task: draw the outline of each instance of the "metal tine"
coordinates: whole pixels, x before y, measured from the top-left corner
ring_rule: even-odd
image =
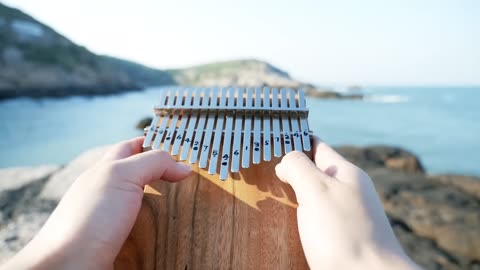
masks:
[[[199,164],[199,168],[205,168],[207,167],[209,152],[210,154],[210,148],[212,141],[213,130],[215,122],[216,116],[216,111],[210,111],[208,115],[208,119],[203,142],[200,157]],[[206,104],[211,108],[217,107],[218,88],[214,88],[210,93],[208,98],[210,102]]]
[[[263,158],[266,162],[271,160],[271,127],[270,128],[271,115],[264,112],[263,117]],[[269,108],[271,107],[270,98],[270,90],[268,87],[264,87],[263,106],[265,108]]]
[[[193,163],[197,162],[198,157],[198,153],[201,147],[201,144],[205,126],[205,124],[207,116],[207,110],[201,110],[200,115],[197,126],[195,130],[195,139],[194,139],[191,153],[189,163]],[[203,98],[200,106],[206,109],[208,105],[208,98],[210,91],[210,89],[206,88],[207,89],[203,89],[201,96],[203,96]]]
[[[231,158],[231,150],[232,146],[231,143],[233,127],[233,123],[234,111],[233,111],[235,104],[235,89],[230,87],[229,91],[229,95],[226,114],[226,123],[224,131],[224,136],[223,147],[220,172],[220,179],[225,181],[228,177],[229,169],[229,165]]]
[[[298,151],[302,151],[301,131],[299,127],[299,120],[298,113],[294,112],[290,112],[290,119],[292,130],[294,145],[294,149]],[[293,89],[288,89],[289,99],[289,108],[297,108],[295,93]]]
[[[254,113],[253,118],[254,116],[254,129],[253,152],[253,164],[259,164],[260,162],[260,157],[261,135],[261,121],[260,117],[261,117],[259,113]],[[255,101],[254,108],[260,108],[261,106],[261,89],[259,88],[255,88]]]
[[[244,168],[248,168],[250,164],[250,158],[251,146],[250,144],[251,140],[252,118],[252,113],[250,112],[246,112],[244,117],[245,121],[244,125],[243,144],[242,163],[242,167]],[[247,94],[246,98],[245,107],[252,107],[253,103],[253,89],[251,88],[247,88]]]
[[[182,160],[187,160],[190,149],[190,146],[192,142],[195,129],[197,121],[198,114],[198,110],[193,110],[191,115],[189,119],[189,122],[187,126],[187,132],[184,141],[183,140],[182,151],[179,160],[184,161]],[[198,107],[201,99],[200,96],[200,89],[198,88],[194,88],[188,90],[192,91],[193,98],[193,105],[194,107]]]
[[[242,127],[244,115],[243,113],[237,113],[235,116],[234,140],[233,142],[231,172],[238,172],[240,169],[240,155],[242,148],[241,144],[242,134]],[[244,107],[244,88],[240,88],[235,91],[236,101],[236,108],[240,108]]]
[[[302,133],[303,148],[306,152],[311,150],[311,144],[310,139],[309,128],[307,119],[307,115],[300,115],[300,121]],[[299,89],[298,93],[299,107],[300,108],[306,108],[306,102],[305,98],[304,91],[303,89]]]
[[[292,151],[291,138],[290,130],[289,115],[286,113],[282,113],[281,116],[282,121],[283,139],[285,155]],[[287,92],[285,88],[281,88],[281,109],[285,109],[288,108],[287,103]]]
[[[162,122],[157,130],[157,133],[153,143],[152,149],[159,149],[160,147],[160,145],[163,141],[164,134],[168,123],[169,121],[170,116],[171,115],[167,114],[162,117],[163,118]],[[171,96],[173,91],[173,93],[175,92],[172,89],[168,91],[167,98],[168,96],[167,106],[168,106],[172,105],[173,101],[173,99]]]
[[[143,143],[143,147],[148,147],[151,145],[154,134],[157,127],[157,125],[161,119],[163,119],[164,118],[160,116],[155,113],[150,126],[148,130],[145,138]],[[164,105],[165,103],[166,95],[166,91],[162,91],[160,94],[160,96],[159,100],[161,105]]]
[[[180,114],[179,110],[175,110],[173,113],[172,120],[171,118],[170,124],[166,133],[166,136],[164,142],[163,147],[162,147],[164,151],[168,151],[170,147],[175,131],[178,119]],[[170,97],[172,100],[172,106],[178,105],[178,103],[182,102],[178,100],[180,100],[180,96],[183,95],[183,91],[184,90],[180,89],[176,91],[172,89],[172,97]]]
[[[152,142],[153,136],[154,136],[157,125],[160,119],[160,116],[154,113],[151,123],[147,131],[142,147],[144,147],[145,148],[150,146]]]
[[[281,157],[282,155],[281,137],[280,124],[280,116],[278,112],[273,112],[272,115],[273,134],[274,154],[275,157]],[[272,108],[277,109],[278,111],[279,105],[279,101],[278,97],[279,93],[277,88],[273,88],[272,91]]]
[[[182,141],[185,134],[185,129],[187,125],[189,118],[189,113],[186,108],[185,110],[184,108],[180,121],[180,125],[176,133],[172,150],[171,154],[175,156],[179,154]],[[183,89],[181,94],[180,95],[179,94],[181,103],[179,105],[186,107],[190,106],[191,102],[192,95],[192,91],[187,90]],[[183,98],[186,93],[186,96],[183,102]]]
[[[215,134],[212,149],[212,153],[210,158],[210,162],[208,172],[210,174],[215,174],[217,169],[217,164],[218,158],[220,151],[220,145],[223,131],[224,117],[225,112],[224,111],[220,111],[217,118],[216,125]],[[227,88],[223,88],[221,92],[219,107],[224,106],[226,105]]]

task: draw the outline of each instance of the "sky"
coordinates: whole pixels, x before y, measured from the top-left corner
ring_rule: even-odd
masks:
[[[135,61],[157,68],[176,68],[217,61],[246,58],[254,58],[267,61],[289,72],[292,77],[317,84],[362,85],[431,85],[440,86],[463,85],[480,85],[480,1],[476,0],[362,0],[311,1],[303,0],[290,1],[250,0],[235,1],[221,0],[177,0],[173,1],[145,0],[128,1],[122,0],[2,0],[3,3],[20,9],[48,25],[67,37],[96,53],[110,55]]]

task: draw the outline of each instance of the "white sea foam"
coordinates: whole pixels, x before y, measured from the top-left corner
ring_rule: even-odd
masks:
[[[407,102],[409,101],[409,97],[405,96],[397,95],[367,95],[364,97],[364,101],[368,102],[377,103],[400,103]]]

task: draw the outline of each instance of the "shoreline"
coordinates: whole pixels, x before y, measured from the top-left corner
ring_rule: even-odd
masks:
[[[36,100],[46,98],[60,99],[77,96],[82,97],[112,96],[135,92],[142,92],[150,88],[162,87],[166,88],[171,87],[187,87],[210,88],[213,86],[195,86],[168,84],[161,84],[157,85],[150,85],[146,86],[130,85],[120,87],[110,86],[80,87],[64,87],[42,88],[8,89],[0,89],[0,101],[11,100],[22,98],[30,98]],[[289,87],[273,86],[263,85],[272,88],[281,88],[304,89],[306,97],[330,100],[363,100],[366,96],[361,93],[349,94],[327,89],[320,89],[302,86],[296,87]],[[255,87],[253,86],[231,86],[240,88]],[[227,87],[225,86],[217,86],[220,87]]]
[[[147,87],[131,86],[133,87],[110,88],[106,87],[90,88],[75,87],[67,88],[55,88],[37,89],[13,90],[15,89],[0,90],[0,101],[12,100],[22,98],[30,98],[36,100],[46,98],[60,99],[77,96],[82,97],[110,96],[118,95],[127,93],[132,92],[141,92],[147,89]],[[151,87],[157,87],[155,86],[148,86]]]

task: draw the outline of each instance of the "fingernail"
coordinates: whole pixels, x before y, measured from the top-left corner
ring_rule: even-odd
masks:
[[[183,172],[188,173],[186,172],[190,172],[192,170],[190,166],[190,165],[180,162],[177,162],[177,168]]]

